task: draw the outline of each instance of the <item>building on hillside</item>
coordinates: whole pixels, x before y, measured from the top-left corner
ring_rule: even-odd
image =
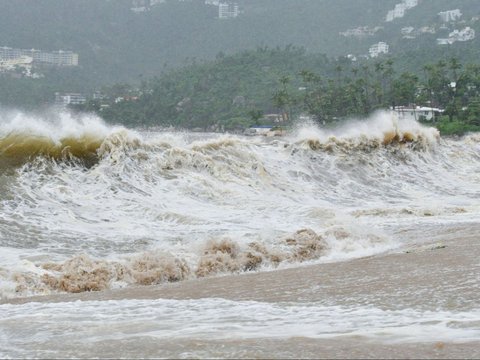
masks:
[[[451,10],[443,12],[438,13],[438,15],[440,18],[444,23],[453,22],[458,20],[461,18],[462,14],[459,8],[454,10]]]
[[[380,30],[384,28],[379,26],[372,28],[365,26],[362,27],[358,27],[353,29],[349,29],[343,32],[338,33],[342,36],[347,37],[357,37],[359,38],[368,36],[372,36]]]
[[[415,7],[418,6],[418,0],[404,0],[404,4],[405,4],[407,9],[410,9]]]
[[[55,92],[55,106],[61,108],[66,108],[70,105],[76,105],[85,104],[86,102],[86,98],[83,94],[77,93],[61,93],[57,92],[56,94]]]
[[[414,27],[405,27],[401,29],[401,33],[403,38],[408,39],[414,39],[416,38],[416,34],[415,29]]]
[[[50,52],[45,52],[40,50],[30,49],[20,49],[5,47],[0,47],[0,60],[9,60],[18,59],[24,57],[24,56],[32,58],[33,64],[46,64],[58,66],[78,66],[78,54],[74,53],[70,51],[64,51],[62,50]]]
[[[371,58],[375,58],[379,56],[381,54],[388,54],[389,52],[389,46],[387,43],[383,42],[379,42],[379,43],[372,45],[369,50],[369,54]]]
[[[448,38],[443,38],[437,39],[437,44],[440,45],[450,45],[458,41],[461,42],[471,41],[471,40],[475,39],[475,30],[469,27],[467,27],[461,30],[454,30],[454,31],[450,33]]]
[[[411,9],[417,6],[418,4],[418,0],[404,0],[400,3],[396,4],[393,10],[390,10],[387,14],[385,22],[390,22],[398,18],[403,18],[405,15],[406,11]]]
[[[435,34],[436,32],[435,28],[434,27],[424,26],[419,29],[418,32],[422,34]]]
[[[405,14],[406,7],[405,4],[401,3],[402,4],[397,4],[394,9],[389,11],[387,14],[386,22],[390,22],[397,18],[403,18]]]
[[[6,72],[16,70],[14,69],[18,67],[25,68],[31,68],[31,67],[33,60],[31,57],[25,56],[19,56],[21,57],[10,59],[0,59],[0,72]]]
[[[460,30],[455,30],[449,34],[449,38],[454,40],[457,41],[463,42],[473,40],[475,37],[475,30],[469,27],[467,27],[463,29],[459,31]]]
[[[224,19],[235,18],[239,16],[239,7],[237,3],[219,3],[218,8],[219,19]]]
[[[147,12],[145,11],[150,11],[152,7],[158,4],[165,3],[166,0],[132,0],[132,6],[130,10],[136,13]]]

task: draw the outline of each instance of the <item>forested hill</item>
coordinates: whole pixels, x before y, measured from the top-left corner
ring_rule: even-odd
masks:
[[[27,108],[52,105],[55,92],[80,92],[89,95],[107,85],[118,83],[138,84],[182,66],[213,60],[217,57],[259,47],[282,48],[290,44],[304,48],[308,54],[326,54],[329,58],[352,54],[360,59],[368,54],[369,47],[380,41],[388,42],[391,54],[396,60],[397,71],[409,70],[417,71],[426,63],[453,56],[466,63],[476,62],[480,57],[480,0],[418,0],[416,7],[406,10],[402,17],[386,22],[387,13],[406,0],[227,0],[238,3],[240,12],[236,18],[219,19],[218,6],[204,4],[205,0],[170,0],[158,1],[146,11],[131,11],[134,3],[154,0],[0,0],[0,46],[50,51],[69,50],[79,54],[79,67],[43,68],[39,71],[45,78],[19,78],[18,74],[0,74],[0,105]],[[473,28],[477,35],[475,39],[442,46],[437,45],[437,37],[448,37],[451,31]],[[443,23],[438,16],[439,12],[458,8],[463,15],[454,22]],[[407,38],[401,32],[406,28],[414,28]],[[350,36],[356,30],[366,31],[366,35]],[[435,33],[425,32],[422,28],[434,29]]]
[[[232,131],[241,130],[253,125],[289,125],[298,117],[308,116],[323,124],[333,124],[350,117],[365,117],[376,110],[396,106],[410,106],[414,104],[444,109],[439,111],[438,125],[444,133],[460,133],[480,130],[480,64],[463,64],[455,57],[439,58],[433,63],[425,64],[416,73],[396,71],[397,59],[389,57],[370,61],[352,61],[347,58],[331,59],[323,55],[309,54],[302,48],[288,46],[284,49],[263,47],[226,56],[220,54],[214,61],[192,65],[165,73],[160,77],[143,83],[140,89],[123,85],[114,86],[108,90],[108,98],[101,100],[93,100],[76,109],[83,111],[96,111],[107,121],[135,127],[142,126],[189,128],[211,131]]]
[[[71,50],[80,54],[80,74],[75,73],[76,83],[95,86],[100,84],[124,81],[135,81],[157,75],[165,69],[204,59],[213,59],[219,52],[232,53],[261,46],[284,46],[288,44],[305,47],[308,52],[317,52],[333,56],[345,55],[351,53],[356,55],[367,54],[370,46],[379,41],[386,41],[395,55],[403,51],[436,47],[436,37],[448,35],[448,31],[470,25],[478,29],[479,22],[470,23],[473,17],[480,15],[480,0],[419,0],[418,6],[405,12],[404,17],[385,23],[386,13],[404,0],[233,0],[240,6],[240,15],[234,19],[218,20],[218,7],[205,4],[205,0],[166,0],[151,7],[150,11],[136,12],[131,10],[133,0],[0,0],[0,46],[19,48],[50,50]],[[439,30],[440,26],[438,12],[457,8],[461,10],[463,24],[450,24],[448,29]],[[424,34],[414,39],[403,39],[401,32],[402,27],[411,27],[418,29],[424,26],[435,26],[437,34]],[[380,28],[374,34],[359,37],[345,36],[339,34],[358,27]],[[473,43],[478,47],[478,40]]]

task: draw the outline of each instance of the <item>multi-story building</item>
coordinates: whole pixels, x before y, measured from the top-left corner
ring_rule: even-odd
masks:
[[[404,0],[404,4],[405,4],[407,9],[410,9],[416,7],[418,4],[418,0]]]
[[[59,92],[55,93],[55,106],[62,108],[66,108],[70,105],[74,105],[85,104],[86,102],[86,98],[83,94],[77,93],[57,93]]]
[[[418,0],[404,0],[400,3],[396,4],[394,9],[389,11],[387,14],[386,18],[386,22],[390,22],[396,19],[397,18],[403,18],[405,15],[406,11],[415,7],[418,5]]]
[[[24,56],[30,57],[33,59],[33,63],[38,63],[49,64],[59,66],[78,66],[78,54],[74,53],[70,51],[64,51],[62,50],[50,52],[44,52],[40,50],[30,49],[20,49],[5,47],[0,47],[0,60],[11,60],[20,58]]]
[[[456,21],[460,19],[462,15],[460,9],[454,9],[456,10],[451,10],[443,12],[438,13],[439,16],[441,20],[445,23]]]
[[[454,31],[450,33],[448,38],[445,38],[437,39],[437,44],[440,45],[450,45],[458,41],[463,42],[469,41],[475,39],[475,30],[469,27],[467,27],[461,30],[454,30]]]
[[[372,45],[369,50],[370,57],[375,58],[379,56],[381,54],[388,54],[389,50],[389,46],[387,43],[383,42],[379,42],[379,43]]]
[[[219,3],[218,7],[219,11],[219,19],[223,19],[234,18],[238,17],[239,13],[239,7],[237,3]]]

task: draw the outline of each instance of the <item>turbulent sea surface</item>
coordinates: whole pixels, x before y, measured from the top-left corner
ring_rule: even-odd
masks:
[[[249,137],[229,135],[134,130],[108,126],[96,117],[61,114],[41,117],[13,112],[1,114],[0,124],[0,300],[6,301],[36,295],[49,295],[141,287],[230,276],[231,281],[253,272],[280,272],[284,269],[302,269],[315,264],[337,264],[426,245],[451,229],[460,229],[464,237],[477,235],[480,211],[480,135],[470,135],[456,139],[441,138],[437,131],[407,119],[398,120],[390,113],[379,113],[364,121],[353,121],[343,127],[329,131],[305,124],[283,137]],[[335,339],[350,336],[388,342],[437,341],[468,342],[480,340],[480,305],[436,307],[423,306],[389,309],[363,302],[356,306],[314,301],[250,301],[217,298],[87,301],[83,302],[0,304],[0,357],[133,356],[97,345],[142,343],[144,351],[134,353],[138,356],[227,356],[218,349],[222,342],[233,341],[231,356],[258,356],[244,349],[258,346],[247,342],[262,336],[269,339]],[[194,343],[199,338],[219,342],[209,347]],[[271,356],[286,356],[272,345]],[[478,272],[469,286],[478,288]],[[87,351],[93,343],[99,352]]]

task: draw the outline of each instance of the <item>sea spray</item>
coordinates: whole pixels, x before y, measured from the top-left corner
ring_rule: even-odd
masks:
[[[410,241],[404,234],[405,228],[472,220],[479,214],[479,149],[475,134],[462,139],[440,139],[437,131],[407,119],[396,119],[391,113],[380,112],[365,120],[352,120],[341,128],[325,129],[312,124],[300,126],[289,135],[275,139],[232,135],[149,132],[108,126],[95,116],[60,113],[50,117],[16,113],[4,114],[0,127],[3,171],[0,180],[0,270],[2,297],[22,296],[60,291],[75,292],[98,290],[131,285],[148,285],[227,274],[276,269],[321,261],[337,261],[375,254],[397,248]],[[22,148],[20,139],[11,136],[37,140]]]

